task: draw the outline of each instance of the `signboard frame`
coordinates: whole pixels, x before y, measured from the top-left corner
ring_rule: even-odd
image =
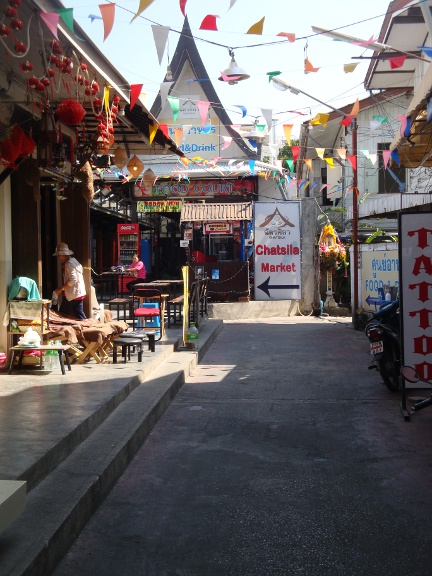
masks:
[[[299,201],[254,202],[254,251],[255,255],[254,268],[255,279],[254,288],[255,300],[301,300],[302,288],[301,243],[301,210]]]

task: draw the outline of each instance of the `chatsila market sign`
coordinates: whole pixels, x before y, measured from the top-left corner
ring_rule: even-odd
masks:
[[[300,222],[300,203],[296,200],[286,202],[256,202],[254,206],[255,282],[255,300],[301,300],[301,245]]]

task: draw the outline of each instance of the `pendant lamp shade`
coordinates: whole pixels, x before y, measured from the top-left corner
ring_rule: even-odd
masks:
[[[135,177],[139,176],[143,170],[144,169],[144,165],[139,158],[135,155],[128,161],[127,168],[130,173]]]
[[[144,173],[142,178],[144,184],[147,189],[151,189],[155,181],[156,177],[155,173],[150,169],[152,168],[148,168]]]
[[[250,78],[250,75],[247,74],[245,70],[239,67],[235,60],[234,53],[230,52],[231,57],[231,61],[229,64],[228,68],[223,71],[223,74],[227,77],[232,79],[228,81],[228,84],[232,85],[236,84],[240,81],[245,80]],[[220,81],[224,81],[224,78],[222,76],[218,78]]]
[[[122,169],[127,164],[128,158],[126,151],[123,147],[119,146],[115,149],[114,154],[114,164],[120,169]]]

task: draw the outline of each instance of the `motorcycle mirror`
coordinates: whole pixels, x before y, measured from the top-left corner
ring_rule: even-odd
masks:
[[[417,383],[420,379],[420,377],[416,370],[410,366],[402,366],[401,370],[400,371],[402,377],[407,381],[411,383]]]

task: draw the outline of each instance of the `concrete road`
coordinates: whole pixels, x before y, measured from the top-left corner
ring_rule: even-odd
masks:
[[[363,333],[352,330],[349,319],[294,318],[226,323],[220,335],[195,372],[184,385],[104,504],[98,511],[56,571],[54,576],[400,576],[430,576],[432,572],[432,449],[432,409],[421,412],[405,423],[399,410],[399,395],[387,391],[377,372],[369,371],[368,342]]]

